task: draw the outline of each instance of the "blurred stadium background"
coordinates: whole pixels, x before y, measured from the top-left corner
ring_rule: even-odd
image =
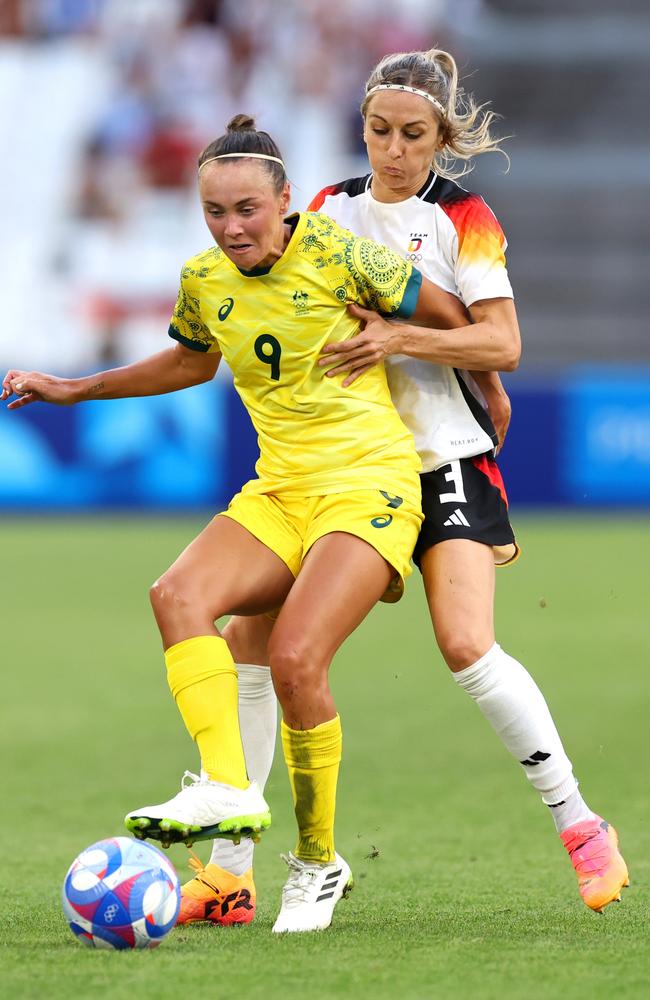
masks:
[[[320,186],[366,170],[358,108],[367,71],[384,52],[437,45],[452,49],[466,76],[465,85],[501,113],[512,165],[507,175],[500,157],[485,157],[467,183],[486,195],[510,239],[509,261],[524,337],[523,365],[506,380],[513,399],[514,421],[502,460],[514,504],[599,506],[644,505],[650,502],[650,283],[647,279],[647,228],[650,182],[646,100],[650,89],[650,12],[646,0],[539,0],[114,0],[3,0],[0,4],[0,215],[0,365],[75,374],[128,361],[167,345],[166,330],[183,259],[209,244],[195,193],[195,156],[237,110],[251,112],[281,143],[294,185],[294,208],[302,210]],[[70,410],[33,406],[17,414],[0,413],[0,506],[15,510],[206,509],[221,505],[249,474],[255,455],[254,437],[224,371],[214,384],[164,398],[93,404]]]

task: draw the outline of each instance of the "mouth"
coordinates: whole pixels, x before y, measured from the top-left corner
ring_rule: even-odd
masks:
[[[236,255],[242,255],[246,253],[252,249],[252,244],[242,243],[237,244],[232,244],[228,246],[229,253]]]
[[[403,172],[400,168],[390,165],[386,165],[383,169],[385,173],[386,173],[392,176],[402,176]]]

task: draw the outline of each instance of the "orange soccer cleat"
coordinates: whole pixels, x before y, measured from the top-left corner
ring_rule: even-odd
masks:
[[[627,867],[618,849],[618,836],[614,827],[600,817],[575,823],[560,834],[561,839],[568,852],[578,878],[580,895],[587,906],[601,913],[605,906],[614,901],[620,901],[622,888],[630,885]]]
[[[214,864],[208,864],[205,868],[193,853],[189,865],[196,873],[195,877],[181,886],[181,902],[177,924],[181,925],[204,921],[226,926],[249,923],[254,919],[256,907],[255,887],[251,868],[241,876],[236,876]]]

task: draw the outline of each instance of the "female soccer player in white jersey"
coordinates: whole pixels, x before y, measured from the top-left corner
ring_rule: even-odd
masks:
[[[459,88],[455,59],[443,50],[387,55],[369,76],[361,111],[372,174],[323,188],[308,207],[325,213],[354,232],[382,242],[416,264],[426,276],[464,301],[475,325],[462,346],[446,347],[446,333],[382,321],[357,308],[352,311],[368,321],[364,334],[332,346],[322,363],[329,376],[352,379],[384,359],[393,400],[414,437],[423,465],[422,482],[424,521],[414,555],[422,574],[437,643],[457,683],[471,696],[548,807],[577,874],[582,899],[596,911],[618,897],[628,879],[614,829],[587,807],[542,694],[525,668],[495,642],[493,614],[496,563],[509,561],[515,549],[502,479],[494,459],[495,431],[475,384],[479,381],[502,436],[509,417],[495,377],[467,375],[466,369],[485,367],[486,355],[474,345],[472,332],[516,329],[513,295],[505,264],[506,242],[498,222],[482,198],[463,189],[455,180],[475,155],[499,148],[490,131],[492,117]],[[273,754],[273,692],[263,669],[269,620],[235,618],[224,633],[247,678],[240,702],[243,741],[251,756],[252,772],[266,779]],[[252,845],[215,842],[210,864],[183,888],[181,919],[203,919],[223,884],[232,892],[238,884],[251,886]]]
[[[150,595],[163,642],[169,687],[201,757],[201,776],[186,772],[180,793],[167,802],[134,810],[125,819],[133,833],[166,842],[261,833],[271,819],[258,783],[249,781],[239,731],[237,674],[230,650],[213,623],[225,613],[258,614],[281,607],[269,644],[270,665],[283,712],[282,736],[298,826],[296,854],[288,853],[289,876],[275,932],[316,930],[329,926],[334,907],[351,883],[350,869],[334,848],[334,814],[342,730],[328,682],[328,667],[338,647],[382,596],[394,597],[406,575],[421,523],[419,461],[412,437],[392,404],[383,366],[374,366],[352,385],[324,377],[317,364],[324,345],[354,336],[360,322],[347,312],[347,303],[450,328],[448,347],[463,340],[468,321],[459,299],[422,278],[418,270],[394,251],[344,230],[324,214],[306,213],[285,217],[291,192],[276,143],[242,115],[199,157],[199,186],[206,223],[217,245],[189,260],[182,269],[180,291],[169,330],[174,346],[140,362],[76,380],[14,370],[3,379],[2,399],[16,393],[11,410],[41,400],[59,404],[169,392],[212,379],[223,355],[259,435],[257,475],[187,548],[154,585]],[[476,327],[473,339],[490,366],[517,364],[519,343],[513,331]]]

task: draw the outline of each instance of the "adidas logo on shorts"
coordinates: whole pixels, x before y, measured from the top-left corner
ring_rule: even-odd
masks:
[[[461,510],[457,508],[444,523],[444,526],[452,526],[452,525],[469,527],[470,525],[468,521]]]

